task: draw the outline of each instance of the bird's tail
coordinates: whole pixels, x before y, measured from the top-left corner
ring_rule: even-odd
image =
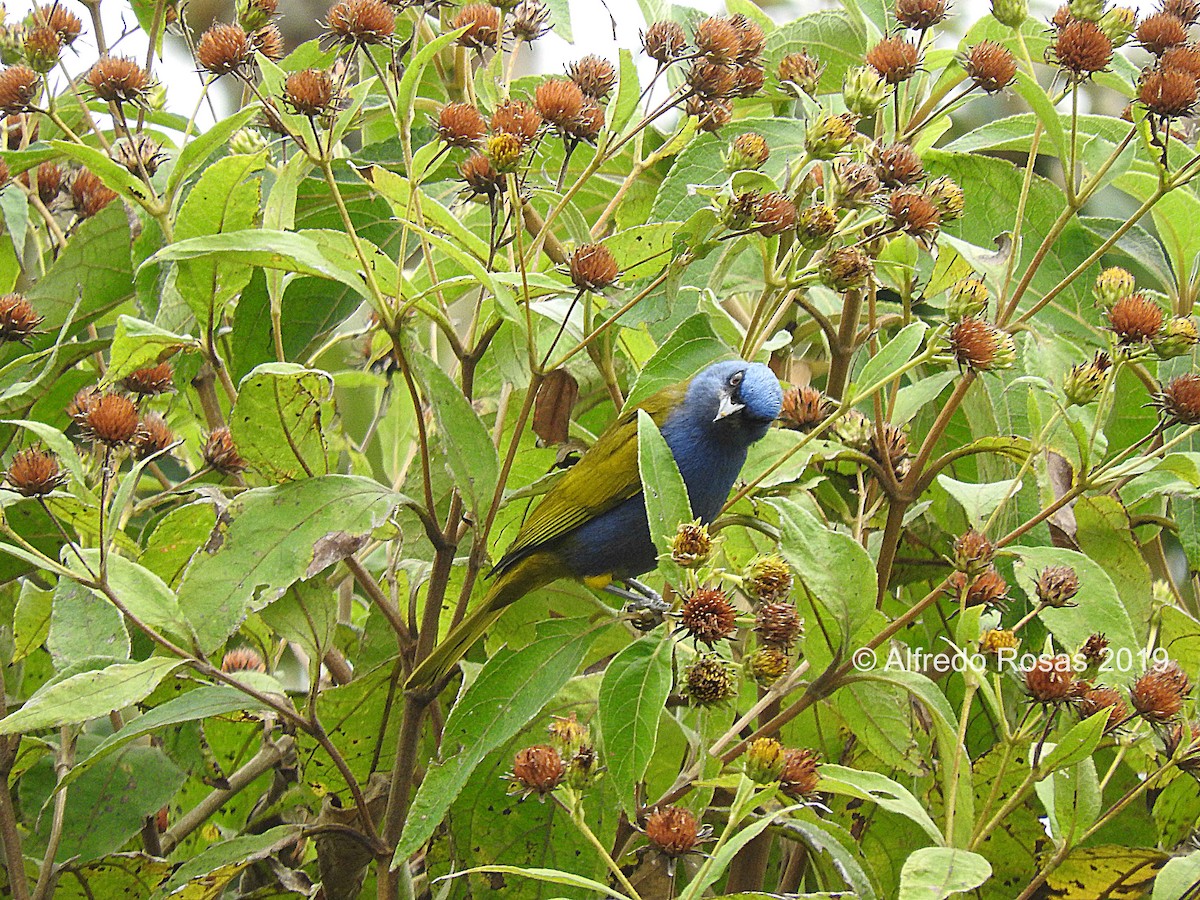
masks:
[[[552,581],[558,575],[548,571],[537,557],[529,557],[499,575],[491,586],[478,606],[472,611],[441,640],[427,657],[417,665],[405,683],[405,692],[411,692],[431,689],[450,673],[458,662],[495,622],[508,606],[527,593]]]

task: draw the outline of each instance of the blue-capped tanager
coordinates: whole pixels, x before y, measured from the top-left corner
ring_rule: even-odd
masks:
[[[713,520],[721,509],[745,461],[749,446],[764,436],[781,409],[782,389],[774,373],[763,364],[732,360],[711,365],[689,380],[661,390],[621,415],[543,497],[521,527],[515,540],[492,570],[493,581],[480,605],[452,630],[414,670],[406,684],[408,690],[427,690],[440,681],[510,604],[531,591],[564,577],[575,577],[594,587],[610,586],[615,582],[637,585],[633,578],[656,567],[656,550],[650,534],[638,466],[637,409],[645,409],[662,433],[687,487],[693,514],[705,523]]]

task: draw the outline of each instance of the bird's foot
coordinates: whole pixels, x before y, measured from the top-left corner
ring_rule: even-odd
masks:
[[[636,580],[631,579],[624,581],[624,586],[609,584],[604,590],[627,601],[624,612],[638,630],[648,632],[660,625],[671,610],[671,605],[663,600],[659,594]]]

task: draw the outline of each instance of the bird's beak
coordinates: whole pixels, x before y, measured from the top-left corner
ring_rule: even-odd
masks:
[[[734,413],[739,411],[745,407],[745,403],[739,403],[734,401],[730,393],[722,392],[720,399],[720,404],[718,412],[713,421],[719,421]]]

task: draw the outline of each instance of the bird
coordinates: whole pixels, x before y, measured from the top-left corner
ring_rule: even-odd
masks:
[[[512,544],[488,574],[493,580],[480,604],[446,635],[410,675],[404,687],[410,693],[430,690],[452,672],[455,665],[512,603],[536,589],[566,577],[626,598],[657,596],[635,579],[656,567],[658,557],[650,533],[638,464],[638,410],[644,410],[659,428],[687,487],[693,515],[704,524],[717,517],[745,462],[749,447],[765,435],[782,407],[782,387],[768,366],[735,359],[712,363],[690,379],[662,389],[623,412],[549,490],[525,520]]]

